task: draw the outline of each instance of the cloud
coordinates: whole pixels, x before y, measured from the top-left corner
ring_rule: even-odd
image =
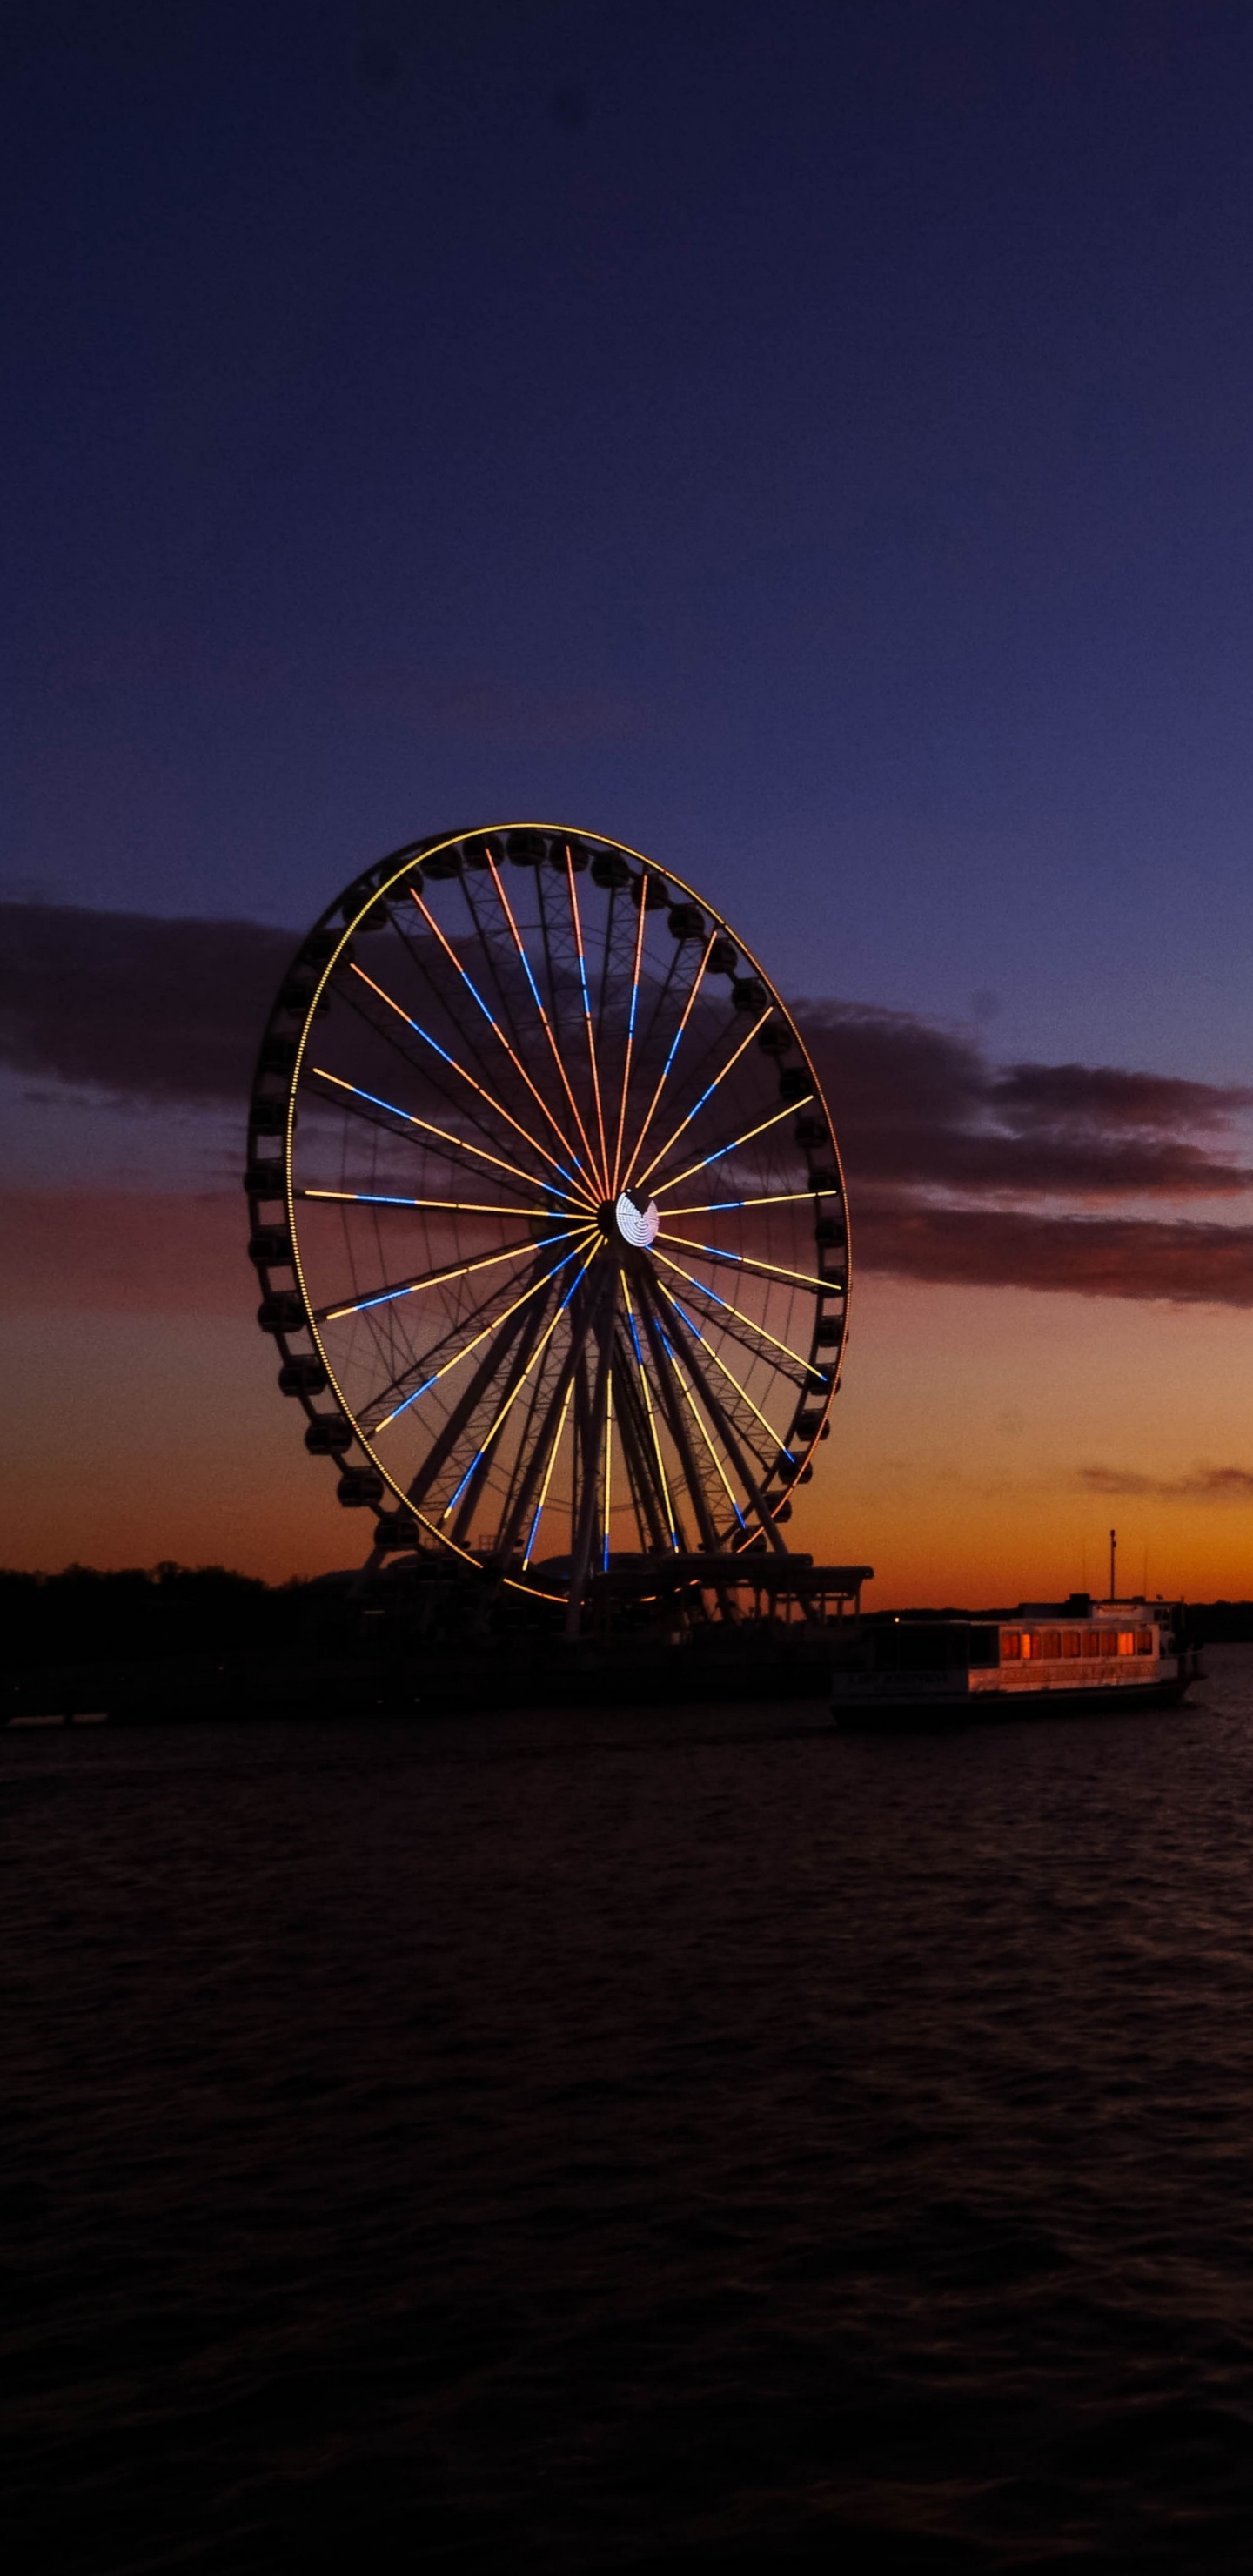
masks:
[[[262,1026],[297,941],[293,932],[245,921],[177,920],[42,904],[0,903],[0,1060],[24,1074],[105,1090],[128,1099],[229,1101],[243,1109]]]
[[[1133,1472],[1093,1466],[1078,1470],[1078,1481],[1090,1491],[1107,1497],[1246,1504],[1253,1499],[1253,1471],[1233,1466],[1199,1467],[1190,1475],[1173,1479],[1160,1478]]]
[[[1053,1215],[1001,1208],[940,1207],[903,1196],[850,1194],[855,1262],[863,1270],[950,1284],[1009,1286],[1122,1298],[1253,1307],[1253,1227],[1194,1222]]]
[[[1213,1145],[1226,1143],[1237,1115],[1253,1103],[1253,1088],[1211,1085],[1115,1068],[1024,1064],[998,1069],[975,1042],[907,1015],[813,1000],[796,1007],[831,1107],[850,1179],[1008,1197],[1115,1197],[1227,1195],[1253,1186],[1253,1170]]]
[[[994,1062],[975,1039],[905,1015],[824,1000],[796,1006],[832,1107],[849,1175],[856,1259],[862,1269],[913,1279],[1242,1307],[1253,1305],[1253,1226],[1141,1213],[1145,1199],[1185,1204],[1249,1190],[1253,1173],[1237,1154],[1238,1121],[1253,1103],[1253,1090],[1112,1067]],[[130,1102],[216,1104],[241,1120],[261,1028],[297,942],[290,931],[245,921],[172,920],[40,903],[0,902],[0,1059],[29,1081],[91,1088]],[[1141,1202],[1136,1214],[1105,1213],[1116,1200]]]

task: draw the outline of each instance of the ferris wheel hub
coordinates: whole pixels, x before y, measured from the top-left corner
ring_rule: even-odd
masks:
[[[628,1188],[621,1193],[611,1211],[611,1226],[605,1232],[613,1231],[633,1249],[647,1249],[652,1245],[659,1228],[659,1212],[654,1201],[646,1192]]]

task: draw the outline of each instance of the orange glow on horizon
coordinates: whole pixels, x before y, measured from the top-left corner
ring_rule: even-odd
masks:
[[[1253,1318],[1247,1311],[1008,1289],[934,1288],[873,1275],[858,1280],[848,1365],[811,1484],[796,1490],[788,1543],[820,1560],[874,1564],[867,1606],[1016,1603],[1106,1587],[1109,1525],[1118,1525],[1120,1589],[1198,1598],[1253,1598],[1253,1376],[1248,1367]],[[194,1198],[150,1193],[30,1193],[8,1201],[0,1295],[11,1350],[10,1469],[0,1513],[0,1562],[19,1567],[219,1562],[275,1581],[359,1563],[369,1539],[362,1514],[340,1511],[333,1474],[303,1452],[301,1407],[278,1396],[275,1346],[255,1328],[256,1295],[243,1249],[238,1192]]]

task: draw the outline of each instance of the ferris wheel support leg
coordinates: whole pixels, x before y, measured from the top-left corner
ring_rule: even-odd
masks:
[[[415,1508],[421,1507],[501,1364],[511,1344],[522,1331],[527,1310],[521,1307],[508,1317],[493,1340],[441,1432],[437,1435],[423,1464],[408,1486],[408,1499]]]
[[[666,1364],[664,1336],[643,1270],[637,1273],[637,1293],[660,1396],[669,1429],[683,1467],[684,1475],[703,1547],[715,1554],[720,1551],[720,1542],[682,1409],[677,1399],[671,1367]]]
[[[562,1428],[572,1381],[582,1356],[588,1326],[586,1320],[575,1330],[524,1471],[507,1502],[496,1545],[502,1561],[508,1560],[517,1544],[538,1485],[551,1460],[554,1443]]]
[[[790,1551],[769,1511],[760,1485],[753,1475],[745,1454],[745,1444],[713,1391],[709,1378],[701,1365],[699,1351],[692,1336],[686,1333],[679,1317],[674,1315],[669,1328],[674,1339],[682,1348],[684,1359],[709,1413],[720,1431],[755,1510],[768,1543],[779,1556],[786,1557]]]
[[[639,1520],[647,1522],[650,1543],[656,1552],[664,1556],[672,1546],[664,1500],[659,1491],[656,1466],[650,1452],[647,1424],[626,1347],[620,1350],[620,1365],[614,1370],[618,1397],[616,1412],[620,1436]]]
[[[474,1517],[491,1463],[487,1445],[496,1423],[511,1402],[534,1353],[551,1299],[547,1295],[529,1310],[525,1328],[514,1347],[493,1424],[487,1432],[459,1503],[451,1531],[452,1542],[459,1547],[467,1547]]]
[[[565,1626],[566,1638],[576,1640],[580,1632],[582,1604],[587,1585],[599,1495],[603,1429],[606,1412],[607,1381],[615,1329],[618,1284],[616,1266],[607,1263],[603,1300],[597,1320],[598,1356],[582,1470],[579,1519],[573,1557]]]

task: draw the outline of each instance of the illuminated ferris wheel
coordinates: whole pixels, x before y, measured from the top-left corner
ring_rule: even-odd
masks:
[[[251,1099],[247,1184],[263,1326],[279,1343],[281,1389],[304,1405],[306,1448],[337,1463],[339,1500],[373,1512],[383,1547],[441,1548],[549,1600],[579,1602],[609,1572],[783,1546],[780,1526],[826,1427],[847,1333],[849,1262],[842,1175],[832,1125],[802,1039],[771,982],[714,908],[678,877],[618,843],[550,824],[476,831],[408,846],[358,878],[302,943],[270,1017]]]

